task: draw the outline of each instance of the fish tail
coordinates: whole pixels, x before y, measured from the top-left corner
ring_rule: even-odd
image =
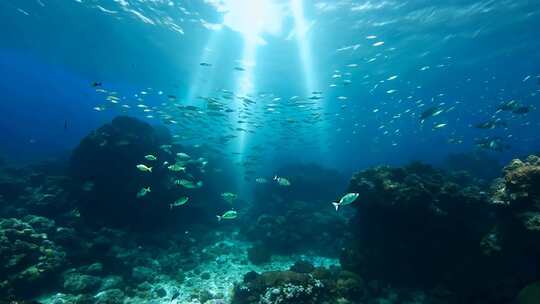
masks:
[[[273,180],[277,181],[278,180],[278,176],[276,174],[273,178]]]
[[[149,172],[152,172],[152,167],[150,167],[148,168]]]
[[[219,223],[222,219],[222,217],[221,216],[217,216],[218,221]]]
[[[340,204],[335,202],[332,202],[332,206],[333,204],[336,210],[337,211],[338,211]]]

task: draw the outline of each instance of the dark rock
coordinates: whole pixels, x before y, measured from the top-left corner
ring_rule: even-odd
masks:
[[[203,272],[201,275],[201,279],[203,280],[207,280],[211,279],[211,277],[210,273],[206,272]]]
[[[256,245],[248,249],[248,260],[253,264],[258,265],[270,262],[271,258],[271,253],[268,249],[261,245]]]
[[[132,273],[132,279],[137,282],[144,282],[146,281],[150,282],[154,279],[156,275],[154,270],[150,268],[142,266],[138,266],[133,268]]]
[[[353,176],[348,192],[360,193],[361,197],[351,206],[358,211],[347,230],[353,232],[353,237],[341,254],[341,263],[344,268],[367,278],[379,280],[398,286],[432,288],[442,283],[464,293],[471,292],[480,287],[478,282],[487,282],[487,270],[492,269],[491,260],[486,259],[479,245],[484,235],[490,230],[494,220],[492,216],[494,210],[488,205],[486,195],[482,194],[484,189],[478,187],[473,178],[464,178],[462,174],[454,175],[416,162],[403,168],[379,167],[363,171]]]
[[[124,303],[125,296],[124,294],[121,290],[117,289],[108,289],[110,290],[106,290],[99,293],[95,296],[96,299],[94,303],[97,304],[120,304]]]
[[[77,294],[86,293],[96,291],[100,287],[101,283],[101,279],[95,276],[87,275],[75,272],[68,272],[64,277],[63,287],[66,291],[70,293]]]
[[[108,276],[102,279],[100,290],[115,289],[121,289],[124,284],[123,278],[121,276],[113,275],[112,276]]]
[[[155,199],[159,201],[160,195],[165,190],[160,186],[166,178],[166,167],[163,171],[156,168],[152,174],[139,172],[135,166],[141,163],[147,163],[143,157],[148,154],[155,154],[162,159],[160,145],[170,142],[170,136],[164,136],[147,123],[128,117],[117,117],[110,124],[106,124],[83,139],[80,144],[73,152],[70,162],[70,174],[79,185],[76,195],[80,202],[80,210],[82,215],[93,222],[106,224],[112,226],[122,226],[131,225],[139,227],[151,224],[159,224],[169,213],[166,203],[156,204],[143,200],[137,200],[136,195],[141,188],[151,185]],[[88,190],[85,185],[92,183],[92,188]]]
[[[21,220],[12,218],[8,219],[0,219],[0,258],[3,262],[0,265],[0,298],[17,298],[21,297],[28,298],[46,288],[60,273],[65,262],[66,252],[55,243],[49,239],[45,231],[52,229],[53,222],[43,218],[32,216],[26,216],[25,220]]]
[[[299,273],[311,273],[316,268],[309,262],[301,260],[294,263],[290,268],[291,271]]]
[[[162,287],[160,288],[158,288],[155,292],[157,297],[162,298],[166,296],[167,295],[167,291]]]

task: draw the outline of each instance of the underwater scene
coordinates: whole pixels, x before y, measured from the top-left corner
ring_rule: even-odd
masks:
[[[540,304],[540,1],[532,0],[0,0],[0,304],[439,304]]]

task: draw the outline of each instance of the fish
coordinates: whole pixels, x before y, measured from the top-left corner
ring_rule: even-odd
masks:
[[[384,42],[382,41],[380,41],[372,44],[374,45],[372,46],[376,47],[384,45]]]
[[[176,153],[176,156],[181,159],[189,159],[191,158],[188,154],[180,152]]]
[[[144,188],[144,186],[137,194],[137,198],[141,198],[145,196],[149,193],[151,192],[151,188],[149,187]]]
[[[496,136],[494,137],[488,137],[477,140],[476,141],[475,145],[480,148],[494,151],[501,152],[506,149],[510,149],[510,145],[504,143],[502,139],[502,138]]]
[[[529,113],[532,109],[532,107],[528,106],[519,106],[512,110],[512,113],[517,114],[525,114]]]
[[[210,67],[213,65],[209,63],[202,62],[201,64],[200,62],[200,66],[206,67]]]
[[[95,82],[92,82],[91,86],[94,87],[100,87],[102,86],[102,82],[97,81],[93,81]]]
[[[281,177],[278,177],[277,175],[275,176],[274,176],[273,180],[277,182],[280,186],[290,186],[291,184],[289,180],[285,178]]]
[[[181,206],[187,203],[189,199],[189,197],[183,196],[178,199],[173,203],[169,205],[170,209],[172,210],[173,208]]]
[[[245,69],[241,67],[234,67],[234,70],[237,71],[245,71]]]
[[[221,196],[223,199],[224,200],[229,203],[231,204],[237,199],[238,195],[230,192],[224,192],[226,193],[222,193]]]
[[[499,105],[497,109],[499,111],[513,111],[520,106],[518,102],[515,100],[509,100],[511,101],[504,102],[500,104]]]
[[[173,172],[184,172],[186,171],[186,167],[182,166],[181,163],[176,163],[172,165],[170,165],[166,168],[169,168],[167,169]]]
[[[153,155],[149,154],[149,155],[144,156],[145,159],[151,161],[156,161],[157,159],[157,157]]]
[[[335,208],[337,212],[341,206],[349,205],[350,204],[354,202],[359,197],[359,193],[348,193],[341,197],[342,198],[338,201],[340,202],[332,202],[332,204]]]
[[[236,219],[237,217],[237,212],[233,210],[230,210],[224,213],[224,214],[220,216],[218,215],[217,217],[218,221],[224,220],[222,219],[229,220]]]
[[[444,123],[441,123],[436,125],[432,128],[436,129],[439,129],[444,127],[448,124]]]
[[[492,120],[494,119],[483,122],[475,125],[475,128],[482,129],[494,129],[498,127],[506,127],[507,125],[507,123],[498,119]]]
[[[267,183],[267,179],[262,177],[259,177],[255,179],[255,182],[260,184],[264,184]]]
[[[444,111],[437,106],[435,106],[427,109],[421,113],[420,118],[422,124],[427,118],[434,117],[439,115]]]
[[[139,170],[143,172],[152,172],[152,167],[149,167],[143,164],[139,164],[135,167]]]
[[[197,181],[199,182],[195,183],[189,180],[184,179],[180,179],[175,181],[175,184],[178,185],[182,186],[188,189],[192,189],[199,188],[203,186],[203,182],[201,181]]]

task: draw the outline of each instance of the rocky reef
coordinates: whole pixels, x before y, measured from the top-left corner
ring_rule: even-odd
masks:
[[[490,184],[462,170],[449,172],[416,162],[400,168],[381,166],[357,172],[347,186],[337,172],[314,165],[289,166],[277,171],[290,180],[290,186],[272,182],[257,184],[252,202],[237,200],[227,161],[198,147],[183,146],[162,129],[128,117],[119,117],[84,138],[68,163],[45,163],[24,167],[0,166],[0,293],[0,303],[89,303],[290,304],[294,303],[363,304],[399,303],[462,304],[525,304],[540,303],[540,158],[536,156],[510,162],[503,170],[503,176]],[[348,192],[359,193],[358,200],[336,211],[330,203]],[[238,218],[217,222],[216,215],[238,206]],[[172,207],[173,201],[185,195],[189,201]],[[137,164],[152,166],[152,172],[138,171]],[[137,196],[139,190],[151,186],[151,192]]]
[[[498,179],[489,190],[484,187],[485,183],[477,180],[464,172],[450,173],[417,163],[402,168],[378,167],[362,171],[354,175],[348,191],[360,193],[361,197],[353,204],[356,214],[348,229],[353,234],[341,255],[341,266],[365,278],[375,279],[397,287],[445,291],[456,303],[508,303],[513,301],[520,288],[539,279],[538,231],[535,221],[538,210],[540,163],[537,157],[530,157],[524,162],[515,159],[504,170],[504,178]]]
[[[305,261],[297,261],[289,270],[262,272],[264,273],[250,272],[244,275],[243,281],[235,284],[231,304],[309,304],[313,303],[330,304],[346,304],[363,303],[368,304],[391,303],[401,303],[405,304],[422,303],[438,304],[447,303],[452,303],[448,295],[435,292],[428,293],[405,289],[396,289],[381,285],[379,281],[366,281],[357,274],[344,270],[339,267],[316,267]]]
[[[0,220],[0,258],[3,262],[0,266],[0,294],[5,296],[9,299],[32,296],[37,294],[50,284],[49,280],[55,277],[61,270],[65,263],[66,251],[51,240],[50,235],[56,233],[55,222],[40,216],[27,215],[21,219],[9,218]]]
[[[229,186],[228,182],[211,183],[205,181],[217,180],[208,177],[213,171],[208,159],[194,156],[196,152],[177,144],[172,144],[172,138],[166,129],[153,127],[146,123],[133,118],[121,116],[88,135],[73,152],[70,162],[69,171],[77,190],[72,193],[77,200],[79,209],[85,219],[95,224],[117,227],[129,227],[136,230],[145,230],[168,226],[179,226],[186,227],[197,219],[199,224],[203,221],[215,223],[215,215],[227,208],[219,197],[220,189]],[[182,213],[172,209],[170,205],[183,196],[189,197],[190,203],[183,206]],[[136,167],[141,164],[151,168],[153,172],[141,172]],[[150,161],[144,158],[149,155],[153,156]],[[149,190],[141,195],[143,189]]]

